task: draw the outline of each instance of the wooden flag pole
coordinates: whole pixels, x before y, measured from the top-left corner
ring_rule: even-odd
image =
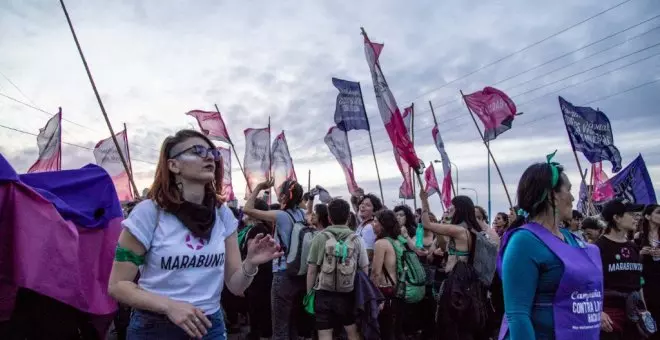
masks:
[[[229,140],[229,143],[232,150],[236,159],[238,165],[246,181],[246,183],[248,183],[248,179],[240,160],[235,148],[233,141],[228,136]],[[221,114],[217,105],[218,104],[214,104],[215,108],[219,115]],[[251,193],[251,187],[250,189],[248,184],[248,192]]]
[[[432,107],[432,103],[429,99],[429,104],[432,115],[434,122],[434,126],[438,128],[438,134],[439,132],[439,128],[436,116],[434,110],[433,105]],[[451,184],[453,195],[456,196],[456,188],[454,185],[454,181],[452,180]],[[456,181],[458,185],[458,167],[457,169],[457,176]],[[451,167],[451,161],[450,163],[450,174],[452,170]],[[444,173],[444,167],[443,169],[443,175]]]
[[[124,168],[128,175],[131,184],[135,193],[137,193],[139,198],[139,193],[128,164],[121,150],[113,129],[108,117],[100,96],[94,81],[89,67],[82,50],[69,15],[63,0],[59,1],[66,17],[70,29],[75,43],[84,66],[98,103],[110,133],[112,139]]]
[[[374,145],[370,128],[370,125],[368,117],[366,114],[366,109],[364,104],[364,100],[362,100],[362,107],[365,114],[366,122],[367,120],[369,138],[373,156],[375,165],[376,172],[378,180],[379,186],[380,191],[381,201],[384,202],[384,197],[381,178],[379,172],[379,171],[375,150]],[[361,85],[358,81],[358,87],[360,95],[360,98],[364,99],[363,98],[361,90]]]
[[[572,151],[579,171],[581,177],[582,183],[586,184],[586,172],[583,172],[583,169],[580,162],[572,139],[566,123],[566,118],[562,111],[562,117],[565,124],[566,131],[568,136]]]
[[[268,178],[266,179],[270,180],[272,177],[273,179],[272,172],[272,157],[271,142],[272,144],[271,137],[272,139],[271,132],[271,118],[269,115],[268,122],[268,133],[269,137],[268,144],[268,149],[269,165]],[[269,198],[271,197],[270,192],[271,194],[271,188],[268,189],[269,194]],[[277,193],[276,193],[276,194],[280,195]]]
[[[492,160],[495,167],[502,182],[510,207],[513,207],[511,199],[504,179],[500,169],[490,149],[488,141],[486,142],[483,134],[475,118],[473,113],[468,105],[462,90],[460,90],[461,95],[464,102],[472,119],[487,150],[491,160]]]
[[[411,123],[410,130],[411,138],[411,142],[414,149],[414,101],[411,106]],[[415,181],[412,181],[411,186],[412,184],[413,207],[416,212],[417,208],[416,188],[416,184]],[[414,171],[411,167],[409,171],[415,172]],[[420,191],[424,189],[420,186]]]
[[[123,125],[126,137],[126,146],[128,162],[131,176],[133,171],[132,168],[132,164],[130,160],[130,148],[128,143],[127,128],[126,123],[123,123]],[[132,185],[135,197],[135,199],[141,198],[140,197],[139,192],[136,187]]]

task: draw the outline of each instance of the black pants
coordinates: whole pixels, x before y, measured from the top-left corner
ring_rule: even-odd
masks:
[[[386,298],[385,304],[383,309],[379,314],[378,320],[379,322],[380,332],[382,340],[398,340],[406,338],[403,332],[403,314],[405,302],[397,298]]]

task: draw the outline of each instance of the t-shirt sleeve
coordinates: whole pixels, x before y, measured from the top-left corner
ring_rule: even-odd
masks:
[[[308,264],[320,265],[323,263],[325,247],[325,242],[327,239],[327,237],[321,233],[318,233],[313,239],[311,244],[307,261]]]
[[[276,229],[280,229],[283,225],[287,225],[291,223],[291,218],[287,212],[280,210],[276,212]]]
[[[532,323],[531,314],[540,274],[539,267],[534,255],[540,247],[545,247],[536,237],[529,232],[522,230],[512,235],[506,247],[502,261],[502,278],[505,311],[505,315],[509,325],[510,339],[535,339],[535,331]]]
[[[157,209],[155,203],[150,200],[145,200],[145,201],[138,203],[131,212],[127,219],[123,220],[121,224],[126,229],[142,244],[147,251],[149,250],[157,224],[156,218],[157,216]]]
[[[235,217],[232,211],[228,208],[226,204],[223,204],[219,209],[218,216],[219,214],[220,219],[224,225],[225,231],[223,236],[228,237],[231,235],[237,230],[238,226],[238,221]]]
[[[361,235],[367,250],[373,250],[376,239],[376,236],[373,229],[373,225],[371,224],[367,224],[363,229]]]

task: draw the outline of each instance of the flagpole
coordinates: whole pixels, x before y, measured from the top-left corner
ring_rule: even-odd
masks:
[[[488,215],[491,219],[492,218],[491,211],[491,205],[492,207],[491,200],[491,174],[490,157],[487,156],[487,169],[488,189]],[[489,142],[488,140],[487,145],[489,147],[490,140]]]
[[[368,117],[366,113],[366,109],[364,104],[364,100],[362,100],[362,105],[363,111],[365,114],[365,118],[367,123],[368,129],[369,138],[373,156],[379,185],[381,200],[383,203],[384,201],[384,197],[381,178],[379,172],[379,170],[376,156],[375,151],[373,140],[370,128],[370,125]],[[360,94],[360,98],[363,98],[361,90],[361,85],[358,81],[358,89]]]
[[[411,106],[411,123],[410,130],[411,138],[411,142],[414,148],[414,101]],[[412,181],[413,204],[413,206],[415,210],[417,209],[416,190],[416,185],[415,181]],[[409,167],[409,172],[415,171],[413,169]],[[420,185],[420,191],[423,189]]]
[[[233,152],[236,159],[238,165],[246,181],[246,183],[248,183],[248,179],[243,167],[241,163],[233,142],[229,136],[226,137],[228,137],[230,146]],[[218,104],[214,104],[216,110],[219,115],[221,114],[217,105]],[[250,189],[248,184],[248,191],[251,192],[251,187]]]
[[[132,164],[130,160],[130,149],[128,141],[127,130],[127,128],[126,123],[123,123],[125,134],[125,140],[127,153],[128,163],[131,174],[132,174],[133,170],[132,169]],[[139,191],[138,192],[137,188],[133,187],[135,196],[135,200],[136,199],[140,198]]]
[[[59,125],[60,129],[59,134],[59,141],[60,141],[59,145],[60,151],[59,149],[58,164],[58,169],[61,170],[62,160],[62,152],[61,148],[62,140],[62,110],[60,106],[59,108]]]
[[[94,81],[89,67],[85,58],[76,34],[71,20],[63,0],[60,0],[60,3],[67,20],[70,29],[75,43],[84,66],[94,92],[98,103],[110,133],[112,139],[118,152],[119,156],[124,168],[128,175],[130,183],[131,183],[135,192],[137,192],[137,188],[127,162],[123,154],[120,150],[119,144],[118,142],[104,106]]]
[[[583,172],[583,169],[580,162],[572,139],[569,132],[566,120],[566,118],[562,110],[562,118],[565,124],[565,126],[568,137],[574,157],[580,174],[582,182],[586,185],[586,172]]]
[[[269,137],[268,144],[268,149],[269,165],[268,178],[266,178],[270,180],[273,176],[272,175],[272,157],[271,142],[272,144],[271,137],[271,118],[269,115],[268,122],[268,133]],[[271,200],[271,188],[268,188],[269,196],[269,200]]]
[[[595,173],[594,170],[594,164],[592,164],[591,167],[591,171],[589,184],[588,189],[588,212],[591,213],[596,209],[592,209],[593,201],[593,182]]]
[[[308,188],[307,192],[310,192],[311,190],[311,169],[309,169],[308,172]]]
[[[510,207],[513,207],[511,199],[504,179],[500,169],[490,149],[488,141],[486,142],[483,134],[475,118],[473,113],[468,105],[462,90],[459,91],[471,117],[483,142],[487,149],[489,155],[498,173],[503,185]]]
[[[438,128],[438,132],[439,134],[439,129],[437,120],[432,103],[429,99],[429,104],[432,115],[434,122],[435,127]],[[454,196],[456,196],[456,189],[454,185],[454,181],[452,179],[451,185]],[[457,170],[456,173],[457,174],[456,179],[457,187],[458,185],[458,168],[456,167]],[[452,170],[451,167],[451,161],[450,163],[450,174]],[[443,176],[444,174],[444,167],[443,169]],[[444,176],[443,179],[444,181]]]

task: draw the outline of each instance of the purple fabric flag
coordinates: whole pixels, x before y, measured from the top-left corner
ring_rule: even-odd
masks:
[[[22,175],[18,176],[9,163],[0,154],[0,207],[2,211],[2,227],[0,231],[0,282],[4,282],[0,287],[0,320],[7,320],[13,312],[16,294],[19,288],[26,288],[71,306],[81,311],[92,315],[92,321],[101,335],[105,333],[117,308],[116,302],[108,295],[107,288],[116,246],[121,227],[122,212],[112,180],[105,170],[95,165],[89,165],[81,169]]]
[[[643,158],[641,154],[625,168],[609,180],[608,182],[612,187],[614,191],[614,196],[628,201],[632,203],[641,204],[657,204],[657,200],[651,179]]]

